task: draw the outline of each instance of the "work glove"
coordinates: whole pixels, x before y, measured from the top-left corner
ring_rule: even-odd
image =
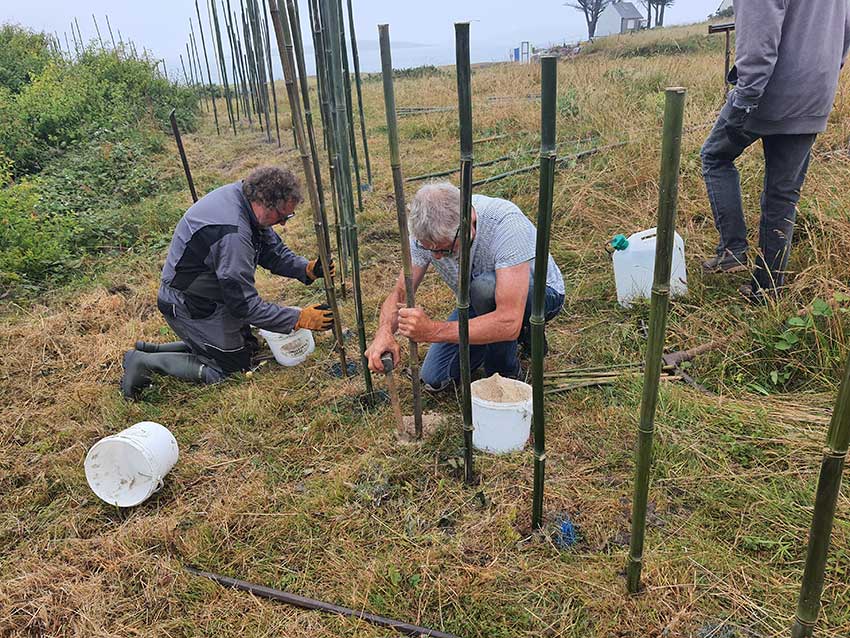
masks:
[[[733,105],[726,121],[724,129],[729,140],[737,146],[744,148],[750,145],[754,140],[753,134],[745,130],[745,124],[753,108],[744,108]]]
[[[320,330],[322,331],[330,329],[333,325],[333,316],[329,306],[324,303],[320,304],[315,304],[302,308],[300,316],[293,329],[304,328],[310,330]]]
[[[320,258],[316,258],[316,259],[309,261],[307,265],[306,272],[307,276],[311,283],[315,281],[316,279],[324,277],[324,273],[322,263]],[[331,258],[330,265],[330,274],[331,278],[335,277],[335,264]]]

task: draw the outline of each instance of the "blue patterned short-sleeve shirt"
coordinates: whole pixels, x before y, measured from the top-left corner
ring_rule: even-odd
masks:
[[[472,195],[472,203],[476,213],[476,232],[471,249],[471,273],[473,279],[482,274],[528,262],[534,267],[536,243],[536,228],[517,206],[508,200],[480,195]],[[459,258],[453,256],[434,259],[429,250],[418,249],[411,238],[412,263],[423,268],[431,264],[448,286],[457,294],[458,288]],[[548,256],[547,285],[561,294],[566,294],[562,275],[550,254]]]

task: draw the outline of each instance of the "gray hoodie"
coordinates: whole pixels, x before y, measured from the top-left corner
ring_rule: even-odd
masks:
[[[736,44],[736,58],[732,76],[737,72],[737,84],[730,94],[725,111],[731,106],[751,110],[745,128],[761,135],[818,133],[824,131],[835,98],[839,74],[850,45],[850,0],[737,0],[735,4]]]

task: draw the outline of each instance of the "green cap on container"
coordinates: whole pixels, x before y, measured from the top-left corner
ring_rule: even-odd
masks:
[[[629,242],[625,235],[619,234],[611,239],[610,244],[614,250],[625,250],[629,247]]]

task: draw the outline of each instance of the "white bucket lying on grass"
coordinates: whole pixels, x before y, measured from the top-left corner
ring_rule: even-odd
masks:
[[[471,384],[471,389],[473,432],[473,444],[477,449],[498,454],[522,450],[529,438],[532,412],[532,389],[530,385],[517,380],[504,378],[497,374],[489,378],[476,381]]]
[[[277,362],[285,366],[295,366],[305,361],[309,354],[315,350],[315,343],[311,331],[303,328],[287,334],[278,333],[260,329],[259,334],[265,339],[272,351]]]
[[[136,424],[116,434],[101,439],[89,450],[84,463],[86,478],[90,487],[99,498],[112,505],[123,507],[139,505],[162,487],[164,478],[178,460],[178,444],[168,429],[158,423],[146,421]]]

